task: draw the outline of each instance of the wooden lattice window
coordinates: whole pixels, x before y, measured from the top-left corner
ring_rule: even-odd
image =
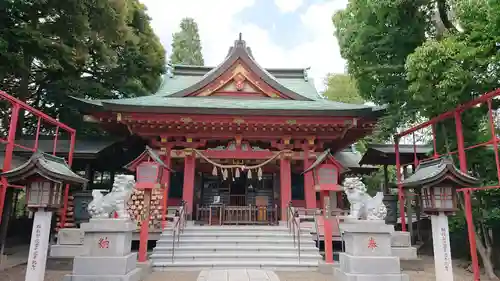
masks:
[[[424,187],[422,190],[422,200],[424,209],[451,209],[455,208],[454,194],[453,187],[449,186],[443,187]]]

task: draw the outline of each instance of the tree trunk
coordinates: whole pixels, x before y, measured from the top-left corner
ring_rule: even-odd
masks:
[[[493,264],[491,260],[491,255],[488,256],[487,249],[484,244],[482,240],[481,241],[480,236],[474,224],[473,225],[474,232],[475,234],[476,248],[481,258],[485,272],[487,276],[490,280],[496,281],[500,281],[500,279],[495,275]],[[465,210],[462,196],[458,196],[460,206],[462,210]]]
[[[483,268],[484,266],[486,276],[491,280],[498,281],[500,280],[495,274],[493,265],[491,261],[491,257],[492,249],[487,249],[479,237],[479,236],[476,231],[476,235],[475,238],[476,242],[477,250],[483,262]],[[488,252],[490,252],[489,256]]]

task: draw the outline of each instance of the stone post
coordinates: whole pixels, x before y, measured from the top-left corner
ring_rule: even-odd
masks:
[[[436,280],[443,280],[452,281],[454,280],[452,262],[450,244],[449,232],[448,217],[443,213],[445,212],[440,212],[439,215],[431,215],[432,232],[433,242],[434,258],[435,264]]]

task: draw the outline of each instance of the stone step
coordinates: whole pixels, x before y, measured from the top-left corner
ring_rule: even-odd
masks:
[[[175,252],[229,252],[233,251],[244,252],[277,252],[285,253],[289,252],[296,253],[298,252],[298,248],[291,245],[268,245],[264,246],[250,245],[224,245],[216,247],[212,245],[186,245],[178,248],[176,243]],[[154,248],[154,253],[171,253],[172,249],[171,244],[168,246],[158,246]],[[301,252],[318,252],[318,249],[313,245],[301,245]]]
[[[218,252],[214,253],[181,253],[175,252],[173,257],[175,262],[180,261],[188,261],[192,260],[197,261],[205,261],[220,262],[241,260],[250,261],[277,261],[275,260],[284,261],[294,261],[299,259],[297,252],[293,253],[251,253],[241,252],[237,253],[233,252],[222,253]],[[158,253],[153,253],[150,257],[156,262],[172,262],[172,254]],[[317,262],[321,257],[319,254],[301,253],[300,260],[304,261],[308,260]]]
[[[285,233],[267,233],[261,232],[257,233],[245,233],[211,232],[195,232],[190,233],[180,233],[180,239],[190,240],[209,239],[225,239],[232,240],[255,239],[289,239],[293,240],[293,235]],[[161,234],[160,239],[172,239],[174,236],[172,233],[165,233],[165,232]],[[311,240],[312,236],[309,234],[305,233],[300,235],[300,239],[306,239]],[[297,238],[299,236],[294,236]],[[177,238],[177,234],[175,237]]]
[[[410,233],[408,232],[395,231],[392,235],[391,238],[391,243],[392,247],[411,247],[411,242]]]
[[[212,239],[194,240],[184,239],[181,237],[179,241],[175,241],[175,245],[178,245],[184,247],[184,245],[191,245],[195,244],[199,245],[206,244],[215,246],[226,245],[251,245],[256,246],[279,245],[289,245],[294,246],[293,239],[267,239],[249,240],[233,239],[235,240],[223,239]],[[171,246],[173,241],[170,239],[162,239],[157,241],[157,246]],[[309,240],[300,241],[302,245],[316,245],[312,239],[307,239]]]
[[[316,270],[319,262],[322,258],[308,229],[301,229],[300,236],[296,236],[295,245],[293,235],[286,226],[194,226],[190,225],[175,240],[171,229],[166,229],[161,235],[150,257],[155,271],[171,270],[196,270],[210,268],[261,268],[295,270]],[[300,261],[298,255],[298,243],[300,239]],[[175,244],[175,251],[171,248]]]
[[[306,271],[317,270],[319,262],[317,261],[266,261],[219,261],[215,262],[207,261],[176,261],[172,262],[152,262],[154,272],[155,271],[184,270],[196,270],[213,268],[236,269],[244,269],[261,268],[281,271],[279,270],[290,271]]]
[[[414,247],[391,247],[392,253],[394,256],[398,257],[402,260],[417,260],[418,258],[417,249]]]
[[[263,229],[253,229],[235,230],[235,231],[222,228],[199,227],[195,228],[187,228],[182,231],[186,234],[191,233],[221,233],[248,234],[254,234],[267,233],[282,234],[284,235],[293,233],[292,230],[286,229],[281,230]],[[173,229],[167,228],[162,232],[166,234],[173,233]],[[310,233],[310,230],[302,227],[300,233]],[[295,233],[297,233],[297,229],[296,231]]]
[[[184,229],[184,233],[199,232],[204,232],[202,233],[211,232],[219,232],[238,233],[242,233],[265,232],[270,233],[268,232],[275,233],[291,233],[291,230],[286,227],[268,226],[256,226],[258,227],[252,226],[189,226]],[[307,228],[301,228],[301,232],[307,233],[311,230]],[[173,228],[166,228],[163,232],[172,232]]]
[[[223,229],[229,231],[253,230],[270,230],[274,231],[283,230],[287,230],[288,228],[286,224],[280,225],[196,225],[188,224],[185,229]]]

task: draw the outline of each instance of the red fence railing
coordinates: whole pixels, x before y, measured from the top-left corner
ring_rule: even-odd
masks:
[[[396,168],[400,209],[401,222],[403,231],[406,231],[406,222],[404,214],[405,195],[402,188],[401,181],[401,165],[399,151],[399,143],[400,139],[413,134],[413,138],[417,131],[431,127],[432,132],[433,154],[431,158],[436,158],[449,155],[457,155],[458,157],[461,171],[468,172],[466,151],[478,148],[492,146],[495,159],[498,184],[490,186],[470,187],[459,189],[464,195],[465,214],[467,223],[470,246],[470,251],[475,281],[479,281],[479,269],[473,220],[471,198],[471,193],[476,190],[496,189],[500,187],[500,159],[498,149],[498,145],[499,139],[496,132],[495,119],[492,107],[492,100],[500,95],[500,88],[467,103],[458,106],[454,109],[437,116],[426,122],[422,123],[395,135]],[[470,109],[480,106],[487,103],[488,113],[488,128],[491,133],[490,140],[465,147],[462,123],[462,113]],[[446,120],[454,120],[455,126],[455,131],[457,142],[457,146],[455,150],[440,154],[437,148],[436,128],[439,122],[442,122]],[[416,149],[415,150],[414,166],[418,165],[419,161],[416,154]],[[412,145],[416,148],[415,140]],[[445,138],[449,137],[446,134]]]
[[[53,141],[52,152],[55,156],[58,143],[59,135],[63,133],[59,130],[63,130],[69,134],[70,140],[70,149],[67,158],[68,163],[71,167],[73,160],[73,155],[75,144],[76,131],[72,128],[23,102],[9,95],[5,91],[0,91],[0,102],[7,104],[6,112],[10,112],[10,121],[8,125],[8,132],[6,138],[0,137],[0,144],[5,145],[5,150],[3,166],[2,170],[7,171],[12,168],[12,161],[14,152],[17,148],[25,151],[29,151],[33,152],[37,150],[41,134],[47,134],[53,131]],[[25,120],[36,118],[36,131],[34,135],[34,143],[33,147],[29,147],[16,143],[16,135],[18,128],[21,112]],[[23,186],[10,185],[5,178],[1,176],[0,181],[0,223],[1,223],[7,189],[9,188],[23,188]],[[66,185],[64,193],[64,204],[61,211],[60,225],[62,228],[65,224],[69,193],[69,185]]]

